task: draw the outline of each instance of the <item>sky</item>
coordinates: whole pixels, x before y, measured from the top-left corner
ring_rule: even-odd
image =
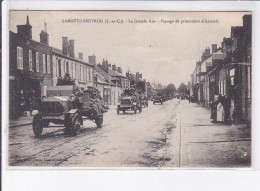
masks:
[[[96,55],[97,63],[101,63],[103,58],[107,58],[110,63],[122,67],[124,73],[129,70],[131,73],[139,72],[143,74],[143,78],[151,82],[157,82],[166,85],[172,82],[177,88],[181,82],[188,83],[191,74],[195,68],[195,64],[199,59],[203,50],[207,47],[211,47],[212,44],[217,44],[219,48],[224,37],[230,37],[230,32],[231,26],[242,26],[242,17],[248,12],[158,12],[148,11],[144,12],[132,11],[10,11],[10,31],[17,32],[16,25],[25,24],[27,14],[32,26],[32,38],[37,41],[40,41],[40,33],[44,28],[44,21],[47,25],[47,31],[49,35],[49,45],[56,48],[62,49],[62,37],[66,37],[75,40],[75,55],[77,56],[79,52],[83,52],[83,58],[88,61],[88,55]],[[63,21],[67,19],[100,19],[104,23],[67,23]],[[200,20],[204,19],[218,21],[215,23],[184,23],[181,21]],[[150,19],[156,21],[155,23],[135,23],[135,21],[149,21]],[[110,20],[123,21],[123,23],[105,23],[105,20]],[[163,21],[174,21],[172,24]]]

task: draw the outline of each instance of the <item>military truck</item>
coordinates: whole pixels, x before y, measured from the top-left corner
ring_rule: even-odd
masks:
[[[102,99],[98,94],[98,90],[93,87],[89,87],[85,89],[79,87],[74,85],[64,85],[60,86],[47,86],[47,96],[43,98],[39,108],[39,110],[34,110],[32,113],[34,117],[32,125],[34,134],[39,137],[42,134],[43,128],[54,127],[65,127],[65,134],[75,135],[78,133],[80,128],[83,124],[83,120],[90,120],[96,123],[97,127],[101,129],[103,122],[103,113],[107,110],[102,103]]]
[[[141,111],[142,113],[142,107],[139,94],[132,88],[133,89],[128,89],[124,90],[124,91],[121,96],[120,101],[120,102],[117,106],[117,114],[121,114],[120,113],[121,110],[124,114],[127,111],[134,111],[135,115],[136,114],[138,109],[140,113]]]
[[[154,96],[153,104],[158,103],[163,104],[164,100],[163,101],[163,96],[159,94],[158,94]]]
[[[147,83],[144,81],[140,81],[136,83],[136,89],[140,97],[140,99],[142,107],[148,107],[147,91]]]
[[[140,98],[141,106],[145,108],[146,107],[148,107],[148,100],[146,96],[142,94],[141,93]]]

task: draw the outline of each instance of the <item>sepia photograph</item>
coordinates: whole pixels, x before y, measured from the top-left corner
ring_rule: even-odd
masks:
[[[9,70],[9,94],[8,163],[9,167],[79,167],[111,168],[125,167],[166,168],[251,168],[251,150],[252,50],[252,12],[240,11],[185,11],[125,11],[25,10],[9,10]]]

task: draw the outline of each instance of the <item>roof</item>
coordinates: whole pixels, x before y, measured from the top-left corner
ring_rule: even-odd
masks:
[[[19,34],[12,31],[9,31],[10,34],[11,35],[9,36],[14,35],[18,36],[18,37],[23,39],[29,41],[33,42],[46,47],[47,48],[51,49],[52,47],[49,46],[49,45],[39,42],[35,40],[26,38],[21,35],[19,35]]]
[[[55,54],[57,54],[65,58],[79,62],[83,64],[85,64],[93,66],[93,64],[91,64],[85,61],[78,58],[73,57],[75,58],[73,58],[69,56],[63,54],[61,50],[57,48],[53,47],[51,47],[52,50],[51,51]]]
[[[112,82],[113,78],[113,77],[106,72],[100,67],[96,66],[95,69],[95,70],[98,75],[98,79],[97,79],[98,81],[96,82],[104,84],[116,85]],[[108,81],[108,82],[106,81],[107,79]]]
[[[231,46],[232,44],[232,39],[230,38],[224,38],[224,40],[223,41],[226,46]]]
[[[118,77],[127,78],[127,77],[120,73],[109,68],[108,69],[108,73],[113,77]]]
[[[243,27],[241,26],[232,26],[231,29],[231,37],[236,36],[241,36],[243,33]]]
[[[87,64],[88,65],[93,66],[93,64],[91,64],[85,61],[78,58],[73,58],[69,56],[63,54],[61,50],[59,49],[48,45],[34,40],[32,39],[26,39],[26,40],[39,44],[45,46],[45,47],[50,49],[51,51],[52,52],[61,56],[65,58],[79,62],[83,64]],[[16,35],[20,37],[18,38],[22,38],[25,39],[23,36],[19,35],[17,35],[19,34],[11,31],[8,32],[10,32],[10,36],[12,35]]]

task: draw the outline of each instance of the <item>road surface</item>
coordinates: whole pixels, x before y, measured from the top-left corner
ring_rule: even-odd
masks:
[[[180,163],[180,127],[178,124],[178,116],[181,100],[174,99],[166,102],[162,105],[153,105],[151,101],[148,108],[143,108],[143,112],[135,114],[131,112],[124,114],[117,115],[115,108],[109,110],[104,116],[104,124],[102,128],[97,128],[93,122],[89,121],[85,121],[78,135],[73,137],[64,135],[64,128],[45,128],[41,137],[37,138],[33,133],[31,125],[12,128],[9,129],[9,166],[36,166],[93,167],[159,167],[164,166],[179,167]]]

